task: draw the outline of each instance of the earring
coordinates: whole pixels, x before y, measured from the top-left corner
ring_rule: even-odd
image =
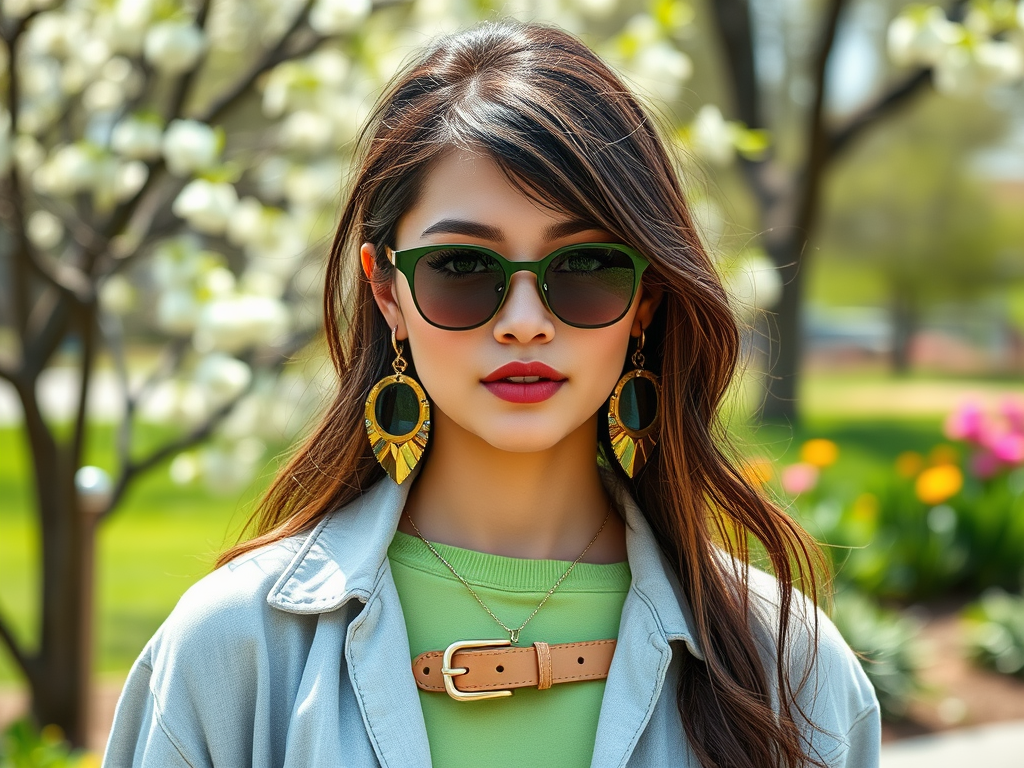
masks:
[[[397,357],[392,364],[394,375],[384,377],[371,389],[365,404],[365,425],[373,452],[378,462],[395,482],[401,484],[406,480],[418,463],[428,442],[430,427],[430,404],[423,389],[416,380],[403,374],[408,365],[402,355],[404,347],[396,338],[397,328],[392,330],[391,341]]]
[[[643,369],[645,359],[642,353],[645,338],[643,330],[632,358],[635,369],[628,372],[620,378],[609,400],[608,413],[609,434],[616,459],[630,478],[634,477],[643,467],[650,455],[657,440],[656,436],[660,421],[660,384],[658,375]]]

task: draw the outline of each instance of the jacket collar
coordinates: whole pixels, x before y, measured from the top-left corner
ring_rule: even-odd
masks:
[[[414,476],[400,486],[387,476],[348,505],[328,515],[315,527],[271,590],[267,598],[270,605],[283,611],[300,614],[323,613],[335,610],[354,597],[366,603],[372,593],[387,560],[387,551],[398,525]],[[693,620],[688,603],[646,520],[622,481],[610,471],[602,471],[602,480],[626,521],[627,554],[632,576],[631,591],[643,600],[664,637],[668,641],[682,641],[695,657],[704,658],[692,631]]]

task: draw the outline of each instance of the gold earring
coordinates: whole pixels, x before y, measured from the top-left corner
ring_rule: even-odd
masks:
[[[395,482],[401,484],[408,478],[419,461],[427,444],[430,430],[430,404],[423,389],[415,379],[403,374],[408,365],[402,355],[404,347],[396,338],[397,328],[392,330],[391,341],[397,356],[392,364],[394,375],[384,377],[374,385],[367,398],[364,411],[366,428],[372,449],[378,462]]]
[[[637,348],[632,356],[632,363],[637,367],[620,378],[609,400],[608,415],[609,434],[616,459],[630,478],[634,477],[646,463],[657,441],[657,431],[660,424],[660,381],[657,375],[643,369],[645,359],[642,353],[645,337],[642,329]]]

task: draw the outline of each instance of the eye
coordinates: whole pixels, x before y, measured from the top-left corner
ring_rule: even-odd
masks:
[[[426,257],[429,265],[432,269],[450,276],[459,276],[477,273],[494,271],[495,265],[492,259],[485,254],[469,250],[453,249],[447,249],[432,253]]]
[[[585,273],[603,269],[607,264],[607,251],[595,249],[568,251],[560,257],[555,267],[556,271],[565,272]]]

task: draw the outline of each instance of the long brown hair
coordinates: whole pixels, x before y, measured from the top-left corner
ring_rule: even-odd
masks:
[[[373,384],[389,372],[389,330],[373,301],[371,287],[362,274],[357,251],[361,242],[393,246],[397,220],[412,204],[433,161],[457,147],[489,154],[519,189],[550,206],[594,224],[647,255],[652,265],[643,279],[664,289],[664,298],[647,333],[648,367],[661,374],[663,427],[658,446],[639,479],[627,481],[681,583],[692,611],[704,661],[685,653],[677,695],[680,715],[691,745],[704,766],[773,768],[815,762],[805,751],[794,690],[801,681],[786,664],[794,644],[789,632],[794,586],[802,584],[815,600],[819,552],[806,534],[744,478],[730,457],[718,418],[719,406],[736,369],[740,334],[718,276],[696,232],[674,166],[654,124],[624,83],[587,47],[564,31],[540,25],[492,22],[438,41],[396,78],[378,104],[361,136],[361,164],[343,211],[327,264],[324,307],[329,351],[339,377],[338,391],[322,420],[273,483],[249,524],[253,537],[222,554],[221,564],[253,549],[309,529],[324,515],[355,499],[384,475],[372,456],[362,425],[364,400]],[[747,584],[748,537],[759,541],[779,582],[780,621],[772,628],[777,662],[766,667],[759,656],[758,627]],[[744,564],[738,571],[723,567],[722,549]],[[389,280],[393,267],[381,256],[375,270]],[[605,429],[599,447],[605,458],[612,456]]]

